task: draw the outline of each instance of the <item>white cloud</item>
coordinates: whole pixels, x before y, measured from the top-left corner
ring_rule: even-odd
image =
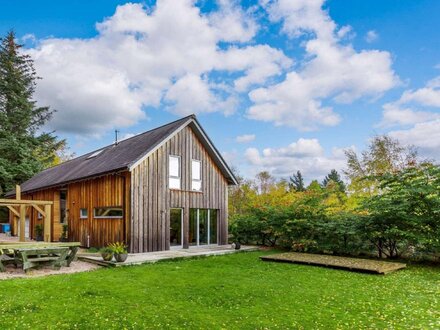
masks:
[[[391,68],[392,61],[389,52],[374,50],[365,50],[358,52],[350,45],[346,45],[341,42],[341,38],[347,33],[348,27],[338,28],[335,22],[329,17],[328,12],[322,9],[323,0],[280,0],[264,2],[266,8],[272,21],[282,23],[282,31],[294,38],[303,37],[307,39],[303,44],[306,51],[305,63],[299,68],[287,74],[285,80],[272,86],[260,88],[250,92],[249,96],[254,105],[250,107],[248,114],[249,118],[266,121],[272,121],[279,125],[287,125],[306,130],[315,129],[321,125],[331,126],[337,124],[340,119],[330,106],[323,106],[323,102],[329,100],[342,103],[350,103],[362,97],[377,97],[397,85],[400,81]]]
[[[263,84],[272,76],[280,74],[292,63],[282,52],[265,45],[243,45],[239,43],[251,41],[258,29],[251,12],[245,12],[237,3],[224,0],[220,1],[218,11],[206,14],[201,12],[192,0],[159,0],[154,7],[146,8],[142,5],[130,3],[118,6],[114,15],[97,24],[98,36],[87,39],[70,39],[50,38],[38,41],[36,46],[28,51],[34,59],[37,72],[43,79],[37,83],[36,100],[42,105],[50,105],[58,111],[51,122],[52,128],[60,131],[89,134],[100,133],[115,126],[120,127],[129,126],[146,117],[144,110],[146,106],[159,107],[165,103],[169,111],[180,114],[220,111],[230,115],[237,107],[237,94],[256,84]],[[234,80],[222,84],[211,82],[210,74],[215,71],[234,75]],[[220,42],[234,42],[228,46],[219,47]]]
[[[438,114],[426,111],[416,111],[410,108],[402,108],[398,105],[394,103],[388,103],[383,105],[383,117],[381,123],[377,126],[382,127],[388,127],[400,125],[404,126],[409,125],[420,123],[438,118],[440,118],[440,114]]]
[[[412,128],[404,130],[396,130],[389,133],[390,136],[397,139],[406,145],[412,145],[418,147],[420,150],[421,155],[428,157],[434,157],[438,159],[440,156],[440,119],[433,120],[419,123],[415,124]]]
[[[396,101],[384,104],[383,109],[383,117],[380,126],[384,127],[401,126],[389,132],[389,135],[399,140],[406,145],[413,145],[419,148],[423,156],[432,157],[440,157],[440,76],[427,82],[425,86],[415,90],[408,90],[403,92],[400,98]]]
[[[258,25],[255,21],[250,11],[244,12],[241,7],[236,4],[235,1],[229,0],[218,0],[218,2],[220,9],[208,16],[209,20],[220,40],[231,42],[237,41],[242,42],[250,41],[255,35],[258,29]]]
[[[410,90],[404,91],[400,98],[396,101],[387,103],[383,105],[383,117],[379,126],[388,127],[398,125],[411,125],[437,119],[440,118],[440,113],[429,111],[424,111],[419,109],[434,108],[440,108],[440,76],[427,82],[426,86],[416,90]]]
[[[265,170],[278,177],[288,177],[298,170],[300,170],[308,181],[315,179],[321,180],[333,169],[340,171],[346,166],[346,160],[344,150],[339,148],[333,148],[331,155],[326,155],[322,147],[317,139],[305,139],[301,138],[297,141],[292,143],[286,147],[278,148],[268,148],[261,151],[255,148],[248,148],[245,153],[246,160],[251,168],[250,174],[255,174],[260,171]]]
[[[440,76],[428,81],[426,86],[417,90],[413,91],[414,90],[405,91],[398,102],[398,104],[403,104],[413,102],[423,106],[434,107],[440,107]]]
[[[378,40],[379,36],[377,32],[373,30],[371,30],[367,32],[365,36],[365,40],[367,43],[371,43],[377,40]]]
[[[272,48],[267,45],[256,45],[241,48],[231,47],[227,52],[221,53],[221,59],[219,69],[234,71],[244,71],[245,74],[234,81],[234,86],[237,91],[242,92],[248,90],[252,84],[263,84],[269,77],[279,75],[286,69],[292,66],[293,61],[284,55],[282,51]]]
[[[247,143],[251,142],[255,140],[256,136],[255,134],[245,134],[243,135],[237,136],[235,140],[239,143]]]

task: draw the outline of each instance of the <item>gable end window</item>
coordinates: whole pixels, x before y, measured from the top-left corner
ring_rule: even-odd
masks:
[[[201,191],[202,186],[201,173],[201,161],[197,160],[192,160],[191,165],[191,174],[192,178],[191,185],[191,189],[194,191]]]
[[[169,188],[172,189],[181,189],[181,160],[180,156],[170,155],[169,158]]]

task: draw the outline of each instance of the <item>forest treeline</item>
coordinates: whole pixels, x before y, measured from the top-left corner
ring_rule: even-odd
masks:
[[[261,172],[252,180],[245,180],[239,176],[239,185],[231,188],[229,204],[230,220],[230,230],[235,240],[245,244],[258,244],[281,247],[296,251],[319,252],[347,255],[366,255],[391,258],[406,257],[420,258],[437,257],[440,251],[440,167],[432,162],[419,160],[416,149],[402,146],[398,141],[386,136],[376,136],[365,151],[359,155],[353,150],[346,150],[347,166],[342,174],[332,169],[322,182],[313,179],[307,186],[300,171],[295,171],[289,179],[276,179],[267,172]]]

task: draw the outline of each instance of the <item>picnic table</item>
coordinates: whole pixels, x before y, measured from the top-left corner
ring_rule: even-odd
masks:
[[[22,265],[24,271],[26,272],[30,269],[46,264],[52,265],[53,268],[58,269],[62,266],[66,266],[69,267],[71,263],[75,258],[78,250],[80,246],[80,242],[71,242],[51,243],[43,242],[39,243],[31,242],[20,243],[12,242],[0,242],[0,271],[3,272],[7,264],[15,264],[15,266]]]

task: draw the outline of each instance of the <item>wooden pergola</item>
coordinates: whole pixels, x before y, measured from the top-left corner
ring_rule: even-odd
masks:
[[[16,187],[16,199],[0,199],[0,207],[6,207],[12,212],[13,216],[13,222],[14,228],[20,228],[19,237],[19,242],[25,242],[25,235],[26,213],[28,208],[33,208],[39,212],[43,218],[44,234],[44,242],[51,242],[51,207],[54,203],[52,201],[30,200],[21,200],[21,189],[18,184]]]

